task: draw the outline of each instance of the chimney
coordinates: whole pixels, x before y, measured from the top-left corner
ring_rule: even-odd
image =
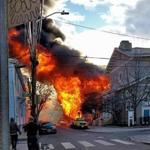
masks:
[[[120,44],[119,49],[123,51],[130,51],[132,48],[132,43],[131,43],[128,41],[121,41]]]

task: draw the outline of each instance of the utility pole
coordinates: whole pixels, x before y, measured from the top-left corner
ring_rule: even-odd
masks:
[[[0,0],[0,37],[0,150],[8,150],[10,149],[9,138],[9,101],[8,76],[8,52],[7,35],[7,1],[5,0]]]
[[[36,121],[37,121],[37,117],[36,104],[36,68],[38,64],[37,56],[36,56],[37,40],[38,40],[37,37],[38,37],[37,34],[38,33],[37,22],[35,21],[31,21],[33,22],[29,22],[28,27],[29,27],[28,30],[29,38],[28,36],[29,40],[28,41],[30,46],[29,50],[30,52],[31,68],[31,91],[32,89],[31,96],[31,116],[33,116],[35,120]]]
[[[36,117],[36,105],[35,101],[36,89],[36,67],[34,58],[31,58],[32,66],[32,70],[31,77],[32,75],[32,80],[31,85],[32,83],[32,88],[31,101],[32,101],[31,108],[31,114],[35,119]]]
[[[36,107],[36,67],[38,64],[38,62],[36,58],[36,49],[34,49],[34,54],[31,58],[32,68],[31,67],[32,73],[31,71],[32,81],[32,91],[31,98],[32,102],[31,109],[31,115],[35,118],[33,119],[37,119],[36,116],[37,118],[36,114],[37,116]]]

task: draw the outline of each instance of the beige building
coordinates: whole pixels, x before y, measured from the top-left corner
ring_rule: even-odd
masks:
[[[138,47],[132,48],[132,44],[128,41],[122,41],[119,47],[114,49],[114,50],[111,57],[106,69],[106,73],[110,76],[111,82],[111,86],[112,84],[111,90],[105,97],[104,105],[105,107],[105,111],[110,112],[111,112],[116,123],[122,125],[127,125],[129,126],[135,124],[150,124],[150,48],[140,48]]]

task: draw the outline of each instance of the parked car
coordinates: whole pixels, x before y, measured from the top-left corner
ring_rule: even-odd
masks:
[[[42,122],[44,123],[40,123],[39,133],[40,135],[45,134],[56,134],[57,132],[56,125],[55,125],[50,122]]]
[[[77,128],[84,129],[88,129],[88,122],[83,119],[85,118],[78,118],[72,122],[71,127],[72,128]]]

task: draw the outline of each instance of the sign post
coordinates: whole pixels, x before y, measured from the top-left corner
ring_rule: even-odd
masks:
[[[10,149],[9,145],[9,103],[8,78],[8,52],[7,35],[7,1],[3,0],[0,0],[0,32],[1,30],[0,37],[0,150],[8,150]]]

